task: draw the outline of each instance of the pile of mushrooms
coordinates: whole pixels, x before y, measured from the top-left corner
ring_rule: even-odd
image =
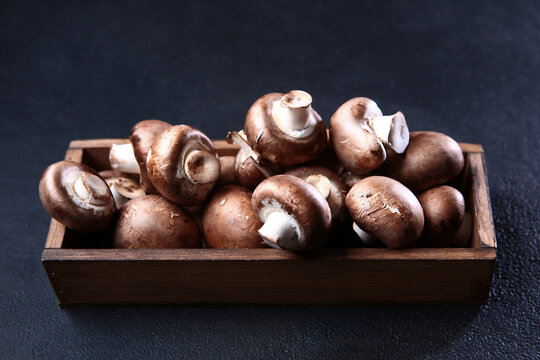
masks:
[[[113,145],[109,152],[110,168],[98,172],[83,164],[67,161],[56,162],[44,171],[39,184],[40,199],[50,216],[74,231],[97,231],[107,228],[113,229],[112,243],[115,248],[129,249],[152,248],[272,248],[296,251],[307,251],[330,245],[348,229],[357,236],[356,245],[394,248],[467,246],[471,232],[471,216],[467,211],[463,194],[449,184],[463,171],[464,159],[460,146],[447,135],[431,131],[409,132],[403,112],[385,116],[374,100],[363,97],[350,99],[340,106],[331,117],[329,131],[312,105],[312,97],[306,91],[294,90],[287,93],[269,93],[256,100],[247,112],[243,129],[229,132],[226,140],[239,146],[236,156],[219,156],[212,141],[201,131],[188,125],[174,125],[158,120],[144,120],[132,126],[129,143]]]

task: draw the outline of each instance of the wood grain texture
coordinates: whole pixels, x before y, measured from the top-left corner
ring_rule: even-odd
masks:
[[[473,232],[470,248],[423,249],[345,248],[327,248],[304,254],[272,249],[236,249],[226,250],[204,249],[142,250],[124,250],[96,248],[82,248],[86,242],[99,247],[109,243],[107,232],[99,234],[102,239],[94,244],[92,236],[67,230],[53,219],[42,257],[42,262],[61,305],[140,304],[221,305],[387,305],[400,304],[404,305],[481,304],[487,302],[496,255],[496,246],[482,146],[474,144],[460,144],[465,151],[466,167],[455,184],[463,190],[473,216]],[[127,143],[126,139],[73,140],[65,156],[86,163],[99,171],[109,168],[108,155],[109,147],[114,143]],[[239,148],[222,140],[213,140],[219,155],[234,155]]]

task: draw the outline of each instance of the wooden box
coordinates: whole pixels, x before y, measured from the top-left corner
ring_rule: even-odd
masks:
[[[324,248],[315,252],[302,254],[273,249],[248,249],[226,250],[202,249],[146,250],[118,250],[109,248],[111,234],[106,232],[89,234],[76,233],[52,219],[42,258],[42,262],[61,306],[86,305],[145,305],[153,304],[242,306],[253,305],[476,305],[487,303],[496,255],[496,243],[482,146],[473,144],[460,144],[465,154],[466,166],[460,177],[460,185],[473,218],[473,230],[469,248],[422,248],[398,250],[383,248]],[[73,140],[64,158],[90,165],[99,171],[109,168],[108,151],[112,143],[127,143],[126,139]],[[238,149],[222,141],[215,141],[220,155],[232,155]]]

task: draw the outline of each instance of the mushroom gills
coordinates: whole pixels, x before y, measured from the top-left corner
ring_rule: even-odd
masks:
[[[136,174],[140,173],[139,165],[135,157],[134,151],[132,146],[129,142],[128,144],[112,144],[109,154],[109,161],[112,168],[113,169],[128,173]]]

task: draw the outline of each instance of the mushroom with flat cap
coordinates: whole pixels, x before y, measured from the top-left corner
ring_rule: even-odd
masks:
[[[390,248],[400,248],[412,246],[421,235],[424,224],[424,217],[422,208],[416,196],[407,188],[396,180],[381,176],[370,176],[360,181],[353,186],[346,197],[346,205],[354,222],[354,228],[361,240],[368,244],[372,243],[374,238],[381,241]]]
[[[198,226],[190,214],[179,206],[158,195],[146,195],[129,201],[121,208],[113,239],[114,248],[132,249],[199,248],[203,245]]]
[[[333,115],[330,121],[330,131],[332,144],[337,157],[345,168],[355,174],[367,174],[382,165],[386,158],[386,150],[385,146],[399,153],[404,151],[408,144],[409,138],[409,131],[403,114],[399,112],[390,116],[384,116],[375,102],[369,98],[358,97],[349,100],[339,107]]]
[[[82,231],[96,231],[104,229],[113,219],[115,211],[115,204],[112,194],[104,180],[91,168],[83,164],[70,161],[60,161],[46,168],[41,177],[39,184],[39,195],[42,203],[47,212],[55,219],[70,229]]]
[[[345,205],[345,197],[348,189],[344,183],[340,180],[339,176],[329,169],[321,166],[303,166],[287,171],[284,175],[291,175],[299,178],[309,183],[319,190],[328,203],[332,214],[332,224],[334,228],[340,225],[347,216],[347,211]]]
[[[206,199],[220,176],[220,163],[214,145],[206,135],[199,130],[187,125],[176,125],[161,133],[156,139],[148,152],[146,164],[149,178],[156,189],[166,198],[180,205],[189,207],[201,205]]]
[[[268,247],[261,238],[256,231],[263,225],[255,213],[251,205],[251,200],[252,194],[247,188],[237,185],[228,185],[217,190],[210,199],[204,210],[202,218],[202,230],[206,245],[210,248],[222,249],[227,248],[255,248]]]
[[[261,182],[253,192],[252,205],[259,219],[265,224],[257,231],[266,243],[275,248],[296,251],[311,250],[321,246],[327,239],[330,233],[331,221],[331,211],[327,201],[317,189],[305,181],[290,175],[276,175]]]
[[[425,191],[417,197],[424,211],[425,223],[423,237],[427,245],[431,247],[449,247],[462,225],[464,217],[465,207],[465,201],[463,195],[456,189],[449,186],[444,185],[431,188]]]
[[[307,92],[299,90],[293,90],[288,93],[270,93],[259,98],[250,108],[245,119],[245,131],[249,145],[264,158],[279,165],[295,165],[309,161],[319,156],[324,150],[327,144],[327,136],[325,124],[315,110],[311,107],[312,99]]]
[[[397,180],[415,192],[420,192],[434,186],[442,184],[452,179],[460,173],[464,165],[464,158],[463,153],[458,143],[450,137],[439,132],[423,131],[411,132],[409,145],[403,154],[396,154],[387,160],[384,166],[384,174]]]

